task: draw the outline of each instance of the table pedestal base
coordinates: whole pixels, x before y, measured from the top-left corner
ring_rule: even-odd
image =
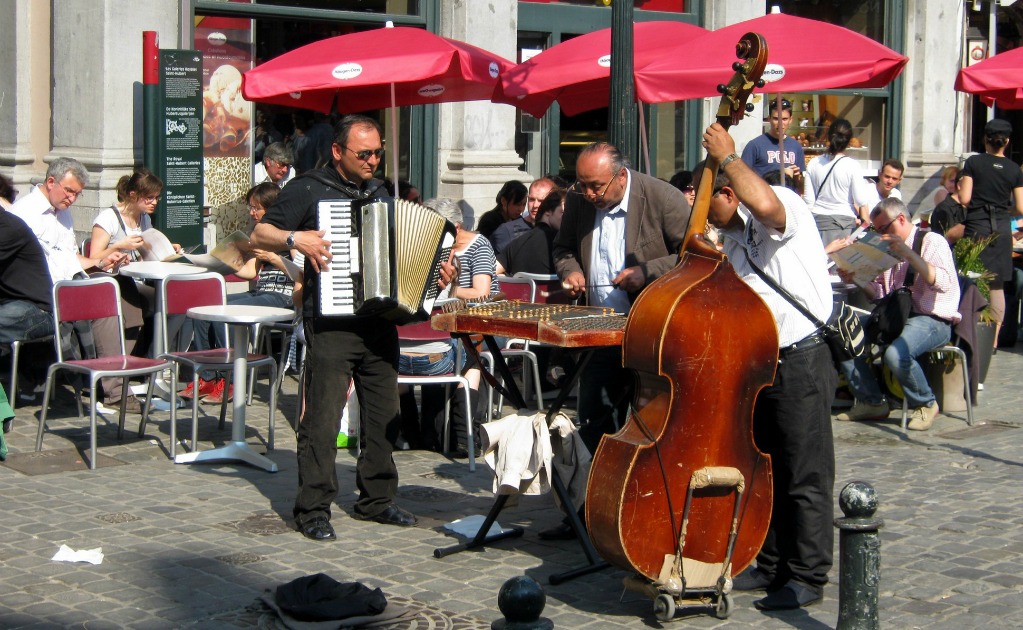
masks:
[[[175,463],[193,463],[235,461],[243,462],[270,472],[278,472],[277,464],[268,458],[254,451],[243,441],[233,441],[221,447],[207,450],[181,454],[175,457]]]

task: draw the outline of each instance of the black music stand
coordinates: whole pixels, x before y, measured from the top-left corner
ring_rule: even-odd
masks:
[[[561,501],[571,526],[587,558],[587,564],[549,577],[550,584],[555,585],[609,567],[608,563],[600,558],[589,537],[579,517],[567,490],[556,469],[552,467],[550,471],[554,490]],[[487,534],[506,503],[509,495],[498,495],[476,535],[468,542],[434,550],[434,558],[441,558],[470,549],[480,548],[500,540],[521,537],[524,531],[520,526],[492,535]],[[494,365],[503,378],[502,392],[518,408],[525,408],[525,402],[502,355],[500,347],[492,335],[484,335],[484,340],[494,359]],[[546,415],[548,425],[567,399],[592,353],[592,349],[586,349],[565,381]],[[465,345],[468,353],[474,357],[478,364],[482,364],[474,346],[465,334],[455,334]]]

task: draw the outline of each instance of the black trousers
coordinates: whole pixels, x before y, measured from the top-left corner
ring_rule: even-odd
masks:
[[[834,527],[833,490],[835,474],[835,462],[830,410],[837,384],[837,375],[828,346],[824,343],[781,356],[773,385],[761,391],[755,404],[753,424],[755,443],[772,458],[774,501],[769,529],[763,546],[757,558],[758,567],[768,574],[775,575],[778,584],[793,579],[818,589],[827,583],[833,560]]]
[[[369,518],[380,513],[392,502],[398,483],[398,473],[391,454],[400,429],[397,383],[398,336],[394,324],[378,319],[343,320],[345,319],[305,319],[307,346],[305,380],[306,412],[298,428],[297,449],[299,490],[293,510],[296,522],[300,525],[318,516],[330,516],[331,504],[339,491],[335,467],[336,443],[341,413],[346,403],[349,378],[353,378],[361,405],[360,441],[363,447],[358,461],[356,481],[360,496],[354,508],[357,515]]]

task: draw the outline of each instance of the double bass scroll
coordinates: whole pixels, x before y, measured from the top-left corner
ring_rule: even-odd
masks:
[[[646,287],[631,308],[623,338],[623,363],[635,373],[636,391],[629,419],[618,434],[604,436],[594,456],[587,490],[586,519],[591,538],[601,555],[611,563],[662,585],[668,580],[690,585],[711,575],[721,584],[751,562],[763,543],[771,516],[772,494],[770,459],[753,445],[752,412],[757,393],[772,381],[778,357],[777,331],[773,316],[759,296],[736,275],[727,258],[703,238],[718,165],[708,158],[677,267]],[[716,118],[726,128],[745,116],[745,103],[759,79],[767,60],[766,43],[761,36],[750,32],[739,41],[733,79],[718,89],[724,92]],[[734,489],[717,483],[699,484],[690,492],[691,481],[725,469]]]

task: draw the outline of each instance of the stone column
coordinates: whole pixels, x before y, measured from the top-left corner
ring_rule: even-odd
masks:
[[[909,0],[906,4],[906,50],[902,52],[910,59],[903,72],[905,90],[903,119],[901,128],[903,152],[902,159],[907,166],[900,188],[910,210],[931,206],[930,196],[939,184],[940,172],[944,166],[957,164],[959,156],[968,149],[962,146],[963,127],[970,122],[963,120],[963,96],[954,90],[954,83],[960,64],[963,3],[958,0]]]
[[[51,85],[50,145],[42,156],[48,162],[59,156],[73,157],[83,162],[91,174],[85,195],[73,206],[76,231],[88,233],[96,213],[116,200],[114,188],[118,179],[132,169],[137,155],[141,159],[141,106],[142,30],[157,30],[163,47],[175,47],[178,31],[177,2],[149,3],[133,0],[109,0],[99,3],[89,0],[64,0],[52,4],[52,62],[44,75],[31,77],[33,82],[44,80]]]
[[[16,2],[0,3],[0,168],[7,176],[12,177],[21,195],[29,191],[32,179],[40,177],[46,167],[42,159],[49,146],[50,90],[50,2],[46,0],[20,0]]]
[[[522,162],[514,148],[514,138],[516,109],[508,105],[495,104],[487,101],[440,105],[438,196],[462,199],[471,207],[472,219],[466,209],[466,225],[471,226],[480,215],[493,207],[495,198],[503,183],[511,179],[530,180],[530,176],[519,168]],[[517,8],[514,2],[444,2],[441,9],[440,35],[468,43],[516,61]]]

